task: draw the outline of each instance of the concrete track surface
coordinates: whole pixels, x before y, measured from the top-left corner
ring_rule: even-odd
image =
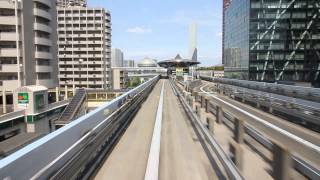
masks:
[[[162,83],[164,81],[164,95],[163,114],[161,134],[160,165],[159,163],[159,179],[164,180],[185,180],[218,179],[207,155],[201,144],[177,98],[174,94],[171,88],[168,80],[164,80],[160,80],[140,109],[124,134],[119,141],[96,175],[95,179],[126,180],[140,180],[144,179],[148,158],[156,115]]]

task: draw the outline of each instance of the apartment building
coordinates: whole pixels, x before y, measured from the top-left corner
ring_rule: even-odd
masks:
[[[56,4],[50,0],[25,0],[21,1],[9,0],[1,0],[0,3],[0,90],[12,91],[21,86],[28,85],[42,85],[52,89],[58,85],[57,45],[56,20]]]
[[[111,88],[111,42],[111,19],[110,12],[102,8],[92,8],[77,6],[72,6],[67,8],[63,7],[58,7],[58,41],[59,73],[60,87],[66,87],[70,88],[79,87],[99,89],[107,89]]]

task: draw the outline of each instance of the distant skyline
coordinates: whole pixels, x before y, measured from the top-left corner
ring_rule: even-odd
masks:
[[[120,48],[124,53],[125,59],[133,59],[138,61],[146,57],[154,58],[160,60],[172,58],[179,52],[185,58],[189,58],[189,27],[192,22],[196,21],[198,32],[197,36],[198,54],[198,61],[200,61],[202,66],[221,64],[222,12],[222,3],[220,0],[216,1],[210,0],[187,0],[183,1],[161,0],[137,0],[133,1],[129,0],[88,0],[88,7],[102,7],[111,11],[112,21],[112,48]]]

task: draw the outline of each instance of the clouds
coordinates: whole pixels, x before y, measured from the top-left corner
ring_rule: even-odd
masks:
[[[136,26],[137,27],[129,28],[125,31],[129,33],[142,34],[151,33],[152,31],[153,30],[149,28],[145,28]]]

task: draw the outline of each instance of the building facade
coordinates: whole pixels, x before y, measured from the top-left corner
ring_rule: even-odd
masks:
[[[123,67],[124,59],[124,55],[122,51],[120,49],[114,48],[113,50],[112,48],[111,55],[111,67]]]
[[[272,82],[287,81],[312,84],[319,87],[320,77],[319,73],[320,69],[320,6],[318,0],[281,0],[283,1],[275,0],[264,1],[256,0],[232,0],[228,5],[224,11],[224,31],[223,44],[224,48],[223,55],[225,67],[225,77],[251,80]]]
[[[49,0],[16,1],[8,0],[2,0],[0,3],[0,90],[4,89],[6,91],[12,91],[22,86],[29,85],[42,85],[48,88],[55,88],[58,84],[57,40],[56,23],[56,4]]]
[[[90,8],[78,6],[78,7],[73,6],[68,8],[58,7],[58,44],[59,48],[58,52],[59,62],[59,71],[60,87],[65,87],[72,88],[79,87],[99,89],[107,89],[111,88],[111,19],[110,12],[102,8]]]
[[[113,90],[127,89],[128,85],[129,78],[128,77],[128,73],[125,69],[119,68],[112,68],[112,78]]]

